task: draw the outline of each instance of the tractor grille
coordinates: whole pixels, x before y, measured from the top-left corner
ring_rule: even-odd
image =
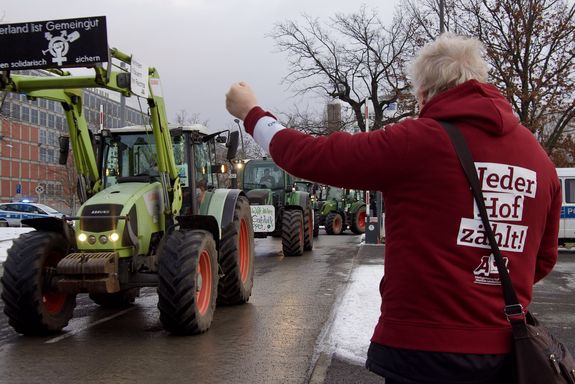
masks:
[[[115,230],[117,228],[118,218],[124,205],[116,204],[95,204],[83,208],[80,220],[80,229],[89,232],[103,232]]]

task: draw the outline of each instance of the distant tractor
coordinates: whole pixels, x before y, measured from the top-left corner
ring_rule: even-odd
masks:
[[[313,237],[317,237],[319,235],[320,223],[320,217],[318,200],[317,195],[319,188],[319,184],[312,182],[304,180],[296,180],[293,187],[295,191],[304,191],[310,194],[311,202],[312,200],[313,216]]]
[[[247,160],[236,164],[238,175],[238,188],[246,193],[251,207],[254,236],[261,238],[270,236],[282,237],[282,249],[285,256],[301,256],[305,250],[311,250],[313,246],[313,202],[310,192],[298,190],[294,187],[294,177],[281,169],[269,158]]]
[[[322,186],[319,196],[319,224],[324,226],[325,230],[328,235],[338,235],[348,228],[355,234],[365,234],[366,205],[364,201],[363,191],[338,188],[330,186]]]

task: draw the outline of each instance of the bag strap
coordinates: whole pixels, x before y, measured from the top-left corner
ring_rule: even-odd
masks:
[[[441,124],[450,138],[457,155],[469,182],[488,238],[498,271],[505,303],[505,307],[504,311],[508,320],[525,318],[525,312],[522,305],[519,302],[506,266],[502,256],[491,226],[489,220],[479,180],[473,159],[463,136],[456,126],[448,122],[440,121]]]

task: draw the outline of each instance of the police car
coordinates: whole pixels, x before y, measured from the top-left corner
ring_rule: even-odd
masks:
[[[45,217],[49,216],[56,217],[62,217],[63,214],[52,208],[43,204],[27,202],[14,202],[10,203],[0,203],[0,226],[21,226],[21,220],[23,219]]]

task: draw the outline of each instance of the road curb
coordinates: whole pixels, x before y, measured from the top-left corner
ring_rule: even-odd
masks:
[[[308,382],[310,384],[324,384],[330,366],[331,365],[332,355],[324,352],[322,352],[319,356],[314,367],[310,378]]]
[[[359,248],[357,255],[357,257],[362,259],[365,258],[372,258],[383,257],[385,246],[384,244],[362,244]]]

